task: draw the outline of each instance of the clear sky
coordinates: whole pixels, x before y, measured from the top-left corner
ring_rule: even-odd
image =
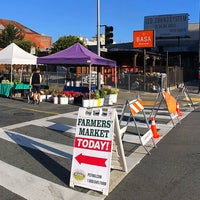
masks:
[[[90,41],[97,32],[97,0],[22,0],[5,0],[0,3],[1,7],[0,18],[12,20],[16,21],[39,33],[52,37],[52,41],[54,42],[60,38],[58,37],[71,35],[87,37]],[[105,25],[110,25],[114,27],[114,39],[115,43],[130,42],[133,40],[132,36],[134,30],[143,30],[144,16],[170,14],[189,13],[189,23],[199,23],[199,17],[200,5],[199,0],[123,0],[100,0],[100,24]],[[102,26],[101,32],[103,35],[104,29]]]

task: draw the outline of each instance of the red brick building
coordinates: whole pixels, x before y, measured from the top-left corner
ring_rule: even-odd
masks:
[[[35,43],[38,48],[42,50],[46,49],[51,47],[52,43],[52,37],[43,35],[38,33],[23,25],[17,22],[12,20],[0,19],[0,34],[6,28],[8,24],[11,24],[18,28],[24,35],[24,39],[26,40],[30,40]]]

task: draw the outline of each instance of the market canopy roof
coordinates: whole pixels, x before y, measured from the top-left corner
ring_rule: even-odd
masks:
[[[111,66],[116,66],[116,61],[108,59],[101,57],[90,51],[79,43],[76,43],[70,47],[54,54],[48,56],[40,57],[37,58],[37,63],[40,64],[64,64],[83,65],[87,65],[91,64],[92,65]]]
[[[14,43],[9,44],[7,47],[0,51],[0,64],[8,64],[12,65],[17,64],[21,65],[25,64],[32,65],[36,65],[37,63],[37,57],[25,51],[19,47]]]

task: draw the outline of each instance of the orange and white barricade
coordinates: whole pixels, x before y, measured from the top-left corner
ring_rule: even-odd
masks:
[[[149,154],[150,154],[149,150],[148,150],[146,145],[151,139],[155,148],[156,146],[153,136],[153,133],[151,129],[145,113],[143,103],[141,99],[135,99],[131,101],[129,101],[127,100],[122,110],[121,116],[119,122],[121,126],[122,122],[122,121],[125,116],[125,112],[127,109],[128,107],[130,114],[125,126],[130,126],[130,121],[132,118],[137,132],[136,134],[138,135],[139,139],[139,141],[147,152]],[[149,130],[143,134],[141,134],[141,131],[137,121],[136,118],[139,113],[142,113],[142,117],[146,120],[143,121],[145,121],[143,125]],[[127,136],[126,138],[128,138],[128,137],[125,132],[122,136],[123,141],[124,139],[124,137]],[[127,141],[131,143],[131,140],[126,139],[129,140]]]
[[[165,108],[166,106],[169,115],[171,119],[173,126],[175,126],[175,121],[173,120],[177,119],[178,123],[180,124],[179,116],[180,118],[180,113],[177,113],[177,100],[167,91],[163,91],[159,92],[156,98],[155,103],[152,110],[151,114],[149,116],[149,120],[153,115],[156,119],[156,116],[163,102],[165,103]]]
[[[137,114],[137,113],[142,111],[144,109],[143,104],[141,99],[139,99],[137,100],[129,103],[129,104],[131,112],[133,115]]]

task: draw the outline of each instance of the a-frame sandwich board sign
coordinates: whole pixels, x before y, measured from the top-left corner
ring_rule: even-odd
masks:
[[[115,168],[127,171],[127,169],[122,142],[119,141],[120,135],[119,130],[115,129],[117,124],[116,120],[117,118],[116,109],[109,109],[105,113],[101,108],[95,109],[79,108],[77,121],[76,126],[76,133],[74,143],[74,147],[72,163],[70,181],[70,187],[78,186],[102,192],[104,195],[108,195],[109,191],[110,174],[111,168]],[[112,161],[114,156],[113,149],[118,153],[118,162]]]
[[[157,147],[155,143],[153,138],[153,134],[148,122],[144,108],[143,103],[141,99],[135,99],[130,101],[128,100],[127,100],[123,107],[119,123],[122,124],[122,120],[123,120],[126,109],[129,108],[130,114],[125,126],[123,127],[126,128],[126,130],[129,125],[130,120],[133,119],[134,124],[141,144],[144,148],[148,154],[151,154],[147,148],[146,145],[151,139],[154,146],[155,147]],[[143,114],[143,118],[144,118],[147,130],[147,132],[143,134],[142,135],[140,129],[136,120],[136,115],[141,112]],[[124,133],[122,136],[122,141],[124,137]]]
[[[115,132],[113,136],[113,142],[112,157],[111,168],[127,172],[127,167],[125,157],[123,146],[121,135],[123,135],[126,131],[126,127],[122,128],[120,128],[118,117],[118,115],[116,111],[115,114],[115,121],[114,128]],[[108,111],[109,113],[109,108]]]
[[[178,86],[178,95],[176,97],[177,102],[178,101],[180,97],[180,96],[184,95],[187,101],[189,106],[191,107],[191,105],[194,109],[195,111],[195,106],[191,98],[187,87],[183,84],[183,85]]]
[[[175,120],[174,122],[175,118],[180,125],[180,121],[176,110],[176,106],[178,106],[176,104],[177,102],[175,98],[167,91],[163,91],[165,90],[161,91],[160,91],[157,95],[154,105],[151,112],[149,116],[149,121],[153,115],[156,119],[156,116],[162,104],[164,103],[164,104],[167,109],[169,116],[171,119],[173,125],[175,128]]]

